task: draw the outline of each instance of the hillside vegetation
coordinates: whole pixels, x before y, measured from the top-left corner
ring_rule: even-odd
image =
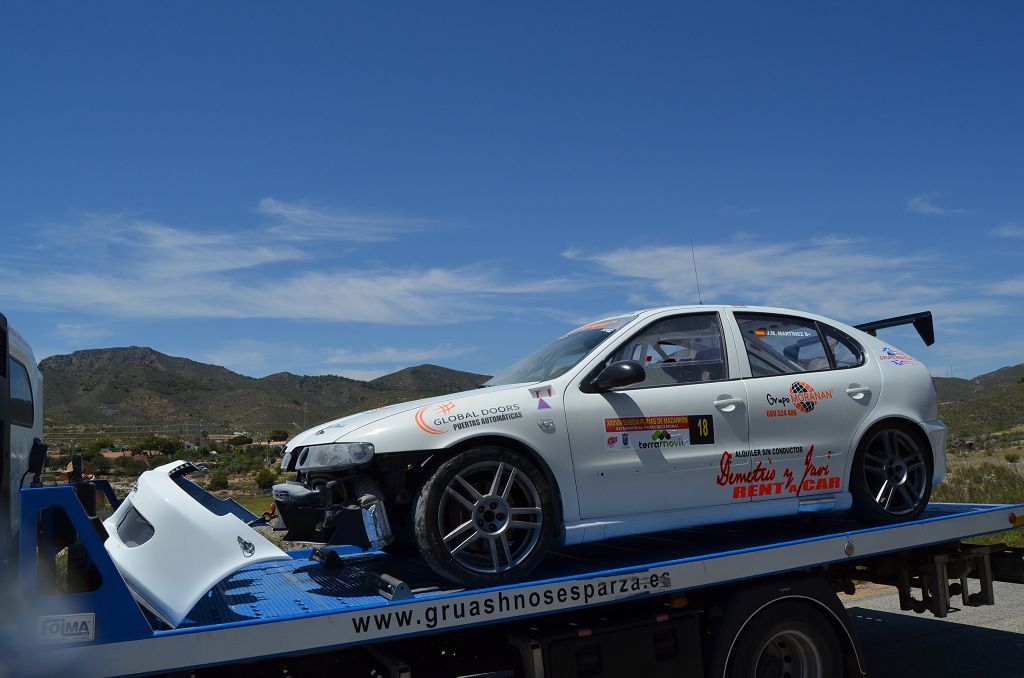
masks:
[[[97,425],[120,427],[192,426],[209,430],[264,430],[276,427],[294,432],[323,421],[380,406],[474,388],[489,377],[427,364],[410,368],[367,382],[336,376],[301,376],[283,372],[260,378],[246,377],[222,367],[166,355],[149,348],[130,347],[79,351],[69,355],[51,356],[40,363],[45,380],[44,409],[48,426]]]

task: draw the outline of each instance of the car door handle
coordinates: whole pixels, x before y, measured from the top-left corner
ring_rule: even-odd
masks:
[[[744,403],[744,399],[725,396],[722,396],[712,402],[715,407],[727,412],[732,411],[735,407]]]
[[[854,400],[860,400],[871,393],[871,388],[859,386],[851,385],[846,389],[846,393]]]

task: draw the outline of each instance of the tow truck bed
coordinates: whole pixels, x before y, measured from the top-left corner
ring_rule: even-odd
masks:
[[[242,569],[216,586],[177,629],[163,629],[152,616],[128,613],[137,607],[106,554],[69,487],[50,487],[23,492],[23,516],[36,515],[43,505],[63,505],[104,580],[98,591],[49,598],[36,612],[48,618],[58,617],[61,598],[68,617],[94,614],[91,641],[50,644],[52,655],[99,674],[131,674],[161,672],[356,645],[513,620],[658,595],[688,592],[706,587],[896,553],[1000,531],[1019,525],[1024,504],[999,506],[932,503],[920,519],[885,527],[865,528],[842,515],[818,514],[654,534],[568,548],[552,553],[530,581],[490,589],[450,590],[415,558],[337,547],[343,566],[332,568],[310,558],[310,550],[291,551],[292,561],[267,562]],[[21,561],[22,592],[31,593],[36,548],[32,539],[22,539]],[[387,595],[379,589],[380,573],[409,585],[408,594]]]

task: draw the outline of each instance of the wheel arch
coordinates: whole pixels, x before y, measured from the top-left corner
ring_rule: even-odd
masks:
[[[797,602],[823,613],[839,642],[843,655],[853,657],[861,676],[866,675],[859,647],[850,629],[830,606],[813,596],[797,593],[778,597],[765,603],[750,613],[735,632],[727,652],[723,669],[723,674],[728,671],[730,663],[734,658],[733,654],[737,641],[755,618],[762,614],[768,614],[773,607],[785,602]]]
[[[564,516],[563,495],[556,477],[546,460],[531,446],[516,438],[499,434],[484,434],[461,439],[447,448],[383,454],[373,466],[383,475],[394,473],[414,467],[410,480],[415,487],[414,493],[440,464],[467,450],[488,445],[507,448],[523,454],[540,470],[554,493],[555,523],[557,527],[556,540],[561,540],[564,536]]]
[[[870,422],[866,422],[856,436],[849,452],[846,464],[846,484],[848,489],[853,470],[854,459],[862,444],[878,431],[887,427],[896,427],[908,430],[913,434],[917,441],[928,454],[934,465],[935,459],[935,453],[928,435],[919,422],[912,418],[898,414],[889,414]]]

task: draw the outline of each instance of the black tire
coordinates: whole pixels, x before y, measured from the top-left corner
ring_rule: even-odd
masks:
[[[725,674],[729,678],[760,678],[772,676],[789,676],[793,678],[830,678],[843,675],[843,659],[841,647],[833,626],[821,611],[809,603],[787,600],[772,605],[760,612],[744,627],[732,648]]]
[[[874,525],[883,525],[912,520],[918,517],[927,505],[932,489],[933,462],[930,447],[923,435],[912,426],[898,422],[886,422],[869,430],[859,444],[851,466],[850,489],[853,501],[850,513],[863,523]]]
[[[553,491],[544,474],[532,461],[519,452],[495,446],[483,446],[460,453],[439,465],[420,488],[415,507],[415,537],[421,556],[432,569],[444,578],[466,587],[497,585],[517,580],[529,574],[543,559],[556,533]]]

